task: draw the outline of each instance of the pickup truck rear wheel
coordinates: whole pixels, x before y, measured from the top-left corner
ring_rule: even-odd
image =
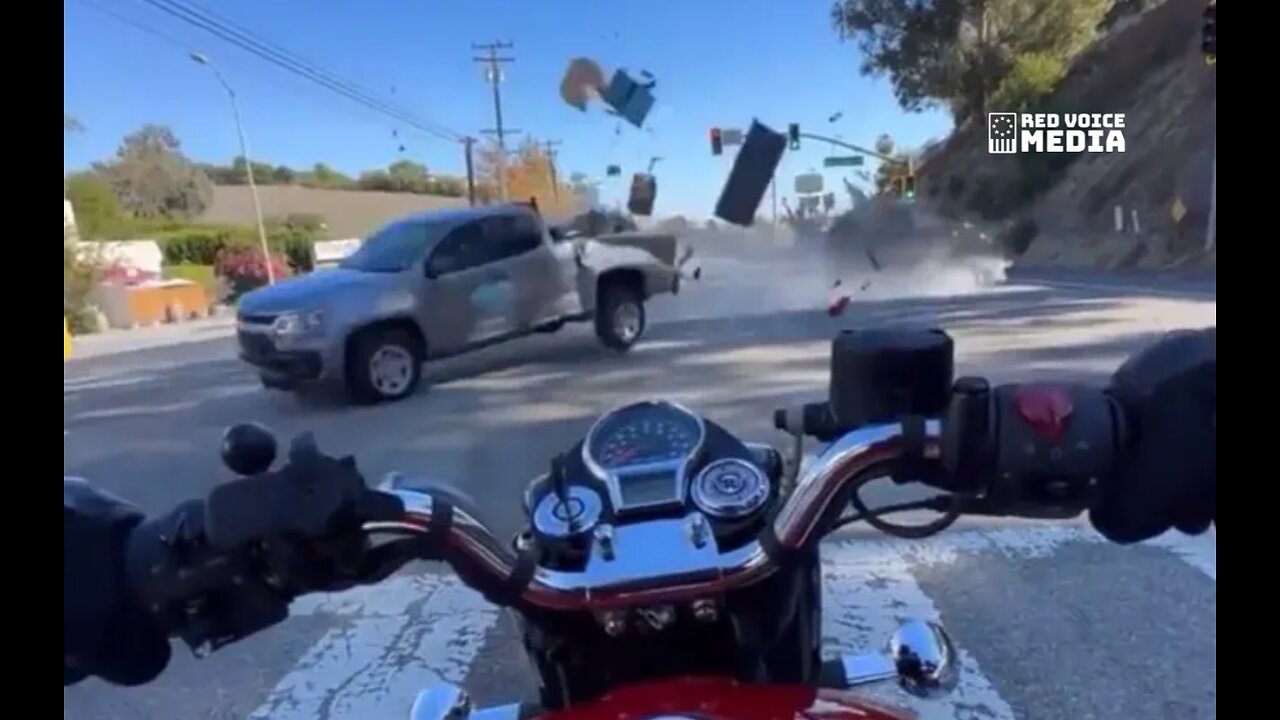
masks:
[[[603,345],[623,353],[630,349],[643,333],[646,325],[646,317],[643,299],[637,289],[630,284],[621,282],[608,283],[601,288],[597,303],[595,323],[597,337]]]
[[[419,349],[420,344],[411,334],[402,329],[393,327],[366,331],[353,340],[353,345],[346,370],[348,391],[354,401],[361,403],[375,403],[396,401],[412,395],[421,381],[422,359]]]

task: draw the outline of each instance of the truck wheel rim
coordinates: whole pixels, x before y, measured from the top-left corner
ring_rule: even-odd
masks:
[[[404,393],[411,382],[414,359],[407,349],[398,346],[388,345],[379,348],[370,359],[369,366],[371,384],[382,394],[392,396]]]
[[[614,313],[614,325],[615,333],[619,339],[625,342],[631,342],[639,335],[641,326],[641,312],[639,306],[631,302],[626,302],[617,306]]]

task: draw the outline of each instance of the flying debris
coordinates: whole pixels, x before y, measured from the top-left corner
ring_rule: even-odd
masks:
[[[560,93],[563,100],[569,105],[585,113],[589,99],[600,97],[603,93],[606,83],[604,73],[599,64],[588,58],[581,57],[571,60],[560,87]]]
[[[571,60],[560,85],[560,94],[565,103],[584,112],[592,99],[600,99],[611,113],[639,128],[644,126],[644,121],[656,102],[651,90],[656,84],[656,79],[649,71],[640,71],[638,80],[624,70],[616,70],[608,81],[600,64],[590,58],[581,57]]]

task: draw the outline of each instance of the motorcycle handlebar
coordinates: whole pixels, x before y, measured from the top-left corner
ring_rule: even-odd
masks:
[[[802,477],[760,539],[727,553],[699,554],[701,560],[682,563],[670,558],[672,573],[659,576],[621,572],[607,577],[589,571],[567,572],[539,567],[501,543],[479,519],[445,498],[414,490],[390,490],[406,504],[402,520],[365,524],[366,532],[392,532],[427,537],[437,532],[444,535],[445,558],[466,582],[499,604],[555,610],[595,610],[629,606],[673,603],[711,596],[762,580],[772,574],[787,555],[820,538],[824,523],[857,478],[881,464],[912,453],[938,458],[942,422],[935,419],[869,426],[844,434]],[[672,534],[683,534],[682,521],[669,521]]]
[[[713,544],[690,541],[691,517],[613,528],[620,535],[642,528],[667,542],[694,542],[698,551],[668,553],[629,572],[627,563],[608,563],[572,573],[539,566],[533,553],[503,544],[467,505],[442,490],[420,491],[391,488],[368,494],[399,501],[398,511],[358,525],[362,549],[381,556],[377,563],[347,563],[348,584],[377,581],[411,559],[446,560],[466,583],[499,605],[548,610],[592,610],[681,602],[713,596],[763,580],[784,564],[788,555],[811,547],[831,528],[861,482],[906,471],[911,477],[972,500],[966,508],[985,514],[1042,516],[1046,512],[1071,515],[1083,511],[1097,485],[1110,473],[1124,444],[1123,417],[1115,403],[1101,390],[1076,386],[1015,385],[991,388],[984,383],[961,381],[946,417],[912,417],[854,428],[839,435],[797,479],[794,488],[757,541],[721,554]],[[263,552],[234,555],[206,551],[196,563],[175,561],[171,549],[173,534],[161,530],[137,555],[135,593],[153,609],[223,585],[242,584],[255,568],[266,580],[251,587],[283,597],[317,589],[333,589],[331,582],[314,588],[275,573],[261,573]],[[260,603],[257,621],[242,621],[221,635],[232,639],[284,618],[267,603]],[[369,550],[368,535],[389,533],[403,540]],[[618,538],[618,548],[644,546],[654,538]],[[303,539],[305,553],[324,543]],[[597,543],[613,542],[613,537],[596,536]],[[352,545],[344,544],[349,559]]]

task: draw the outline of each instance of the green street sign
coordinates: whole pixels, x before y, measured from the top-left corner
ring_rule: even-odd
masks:
[[[855,156],[834,156],[824,158],[824,167],[841,167],[862,166],[864,162],[864,157],[860,155]]]

